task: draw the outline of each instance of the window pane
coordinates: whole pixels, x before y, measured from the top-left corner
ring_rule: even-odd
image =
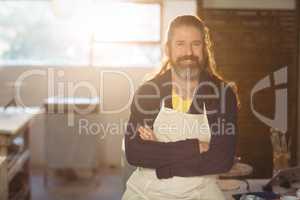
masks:
[[[59,65],[87,65],[89,56],[89,34],[82,31],[78,31],[78,23],[75,27],[75,22],[68,18],[61,18],[54,15],[50,2],[44,1],[37,2],[33,1],[9,1],[4,2],[0,2],[0,64],[3,65]]]
[[[0,1],[0,65],[15,65],[70,66],[88,66],[91,62],[91,55],[95,56],[94,61],[94,65],[116,66],[153,66],[160,61],[160,4],[120,3],[105,3],[96,0],[78,1],[69,0],[33,1]],[[124,42],[134,42],[134,45],[124,45]],[[118,53],[127,54],[126,56],[119,56]],[[117,55],[119,60],[114,60]],[[118,46],[116,42],[121,42]],[[96,41],[105,41],[104,43]]]
[[[93,64],[94,66],[109,67],[155,67],[159,66],[160,61],[161,57],[161,51],[160,44],[129,44],[107,43],[99,43],[94,46],[94,57]]]
[[[111,4],[98,3],[95,7],[95,15],[94,19],[96,19],[95,26],[95,39],[98,41],[154,41],[159,42],[160,40],[160,4],[151,4],[129,3],[109,3]]]

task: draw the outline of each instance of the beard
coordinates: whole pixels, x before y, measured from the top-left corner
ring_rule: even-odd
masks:
[[[200,73],[203,68],[203,62],[200,62],[198,57],[196,56],[183,56],[181,57],[180,57],[174,61],[171,59],[170,61],[174,71],[178,77],[184,80],[189,81],[195,80],[199,78]]]

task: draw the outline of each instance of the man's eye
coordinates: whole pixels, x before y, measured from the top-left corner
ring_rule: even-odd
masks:
[[[176,46],[183,46],[185,44],[183,43],[176,43]]]
[[[193,46],[201,46],[203,44],[200,42],[197,42],[193,43]]]

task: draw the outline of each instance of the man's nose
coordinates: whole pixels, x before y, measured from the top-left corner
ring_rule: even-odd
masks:
[[[190,55],[188,56],[193,55],[193,52],[192,45],[187,45],[186,50],[186,55]]]

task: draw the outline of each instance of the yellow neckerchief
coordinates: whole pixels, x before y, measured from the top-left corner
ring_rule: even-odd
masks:
[[[180,112],[186,112],[184,113],[188,112],[189,109],[192,102],[192,99],[190,98],[186,99],[182,99],[175,91],[175,89],[172,89],[172,103],[173,109],[174,109]]]

